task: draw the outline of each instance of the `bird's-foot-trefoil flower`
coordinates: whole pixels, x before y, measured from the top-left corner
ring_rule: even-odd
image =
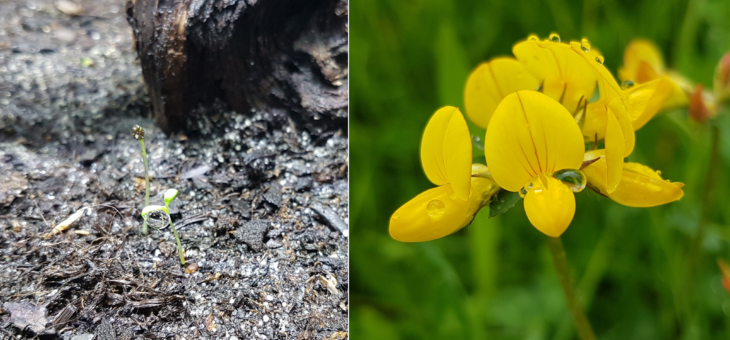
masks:
[[[578,171],[583,162],[584,148],[583,137],[572,115],[560,104],[546,95],[535,91],[519,91],[509,95],[499,104],[492,117],[486,132],[485,143],[485,155],[491,175],[496,183],[505,190],[520,193],[524,198],[525,211],[529,220],[538,230],[551,237],[559,237],[568,228],[575,212],[575,202],[574,191],[581,191],[585,186],[585,177]],[[579,180],[565,183],[559,179],[566,171],[574,175],[564,177]]]
[[[472,143],[467,124],[461,112],[456,107],[445,107],[438,110],[431,118],[422,137],[421,150],[421,160],[424,171],[431,182],[438,186],[420,194],[399,208],[390,219],[389,233],[394,239],[405,242],[416,242],[427,241],[443,237],[457,231],[470,223],[478,211],[486,205],[499,188],[487,175],[489,170],[482,164],[472,164]]]
[[[585,141],[590,142],[604,141],[609,171],[606,180],[610,193],[618,186],[623,160],[634,150],[635,138],[634,131],[646,124],[659,110],[672,90],[671,81],[661,78],[636,86],[627,83],[621,86],[603,65],[604,59],[596,49],[585,38],[580,42],[562,43],[557,34],[552,34],[549,39],[540,40],[534,35],[514,45],[513,50],[516,59],[502,57],[483,64],[473,71],[466,84],[464,99],[467,114],[477,125],[486,128],[498,103],[508,95],[520,90],[532,90],[542,92],[565,107],[581,128]],[[598,101],[589,102],[597,88],[600,94]]]
[[[675,71],[669,70],[666,67],[661,53],[657,46],[650,41],[643,39],[635,39],[629,43],[624,52],[623,65],[618,71],[619,78],[624,82],[629,82],[637,84],[642,84],[647,83],[653,80],[662,78],[670,80],[672,85],[672,90],[669,96],[663,105],[663,110],[668,110],[676,108],[685,107],[689,104],[689,95],[693,92],[695,86],[687,79]]]
[[[605,157],[605,150],[592,150],[585,153],[584,158],[584,164],[588,164],[582,171],[587,176],[588,184],[592,189],[620,204],[633,207],[652,207],[669,203],[680,199],[683,195],[683,183],[673,182],[662,179],[661,173],[641,164],[628,162],[623,164],[619,185],[613,192],[609,193],[607,189],[606,177],[607,167]]]

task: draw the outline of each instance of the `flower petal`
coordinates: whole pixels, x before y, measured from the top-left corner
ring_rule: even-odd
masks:
[[[637,130],[646,124],[662,107],[665,101],[674,91],[674,86],[671,81],[666,78],[659,78],[646,83],[634,86],[626,91],[626,108],[634,130]]]
[[[491,180],[484,178],[471,178],[472,186],[471,195],[467,201],[459,199],[449,184],[428,190],[420,194],[399,208],[392,216],[390,220],[389,231],[392,238],[404,242],[419,242],[432,240],[446,236],[459,230],[470,223],[479,209],[500,189]]]
[[[623,65],[619,70],[619,77],[624,81],[632,81],[638,83],[645,83],[662,76],[665,72],[665,67],[661,53],[657,47],[651,41],[640,39],[631,41],[625,50],[623,58]]]
[[[506,57],[498,57],[480,65],[472,71],[467,81],[464,93],[464,102],[466,112],[471,121],[482,128],[486,129],[493,113],[497,106],[505,96],[519,90],[536,90],[539,85],[538,81],[529,73],[525,69],[523,65],[514,58]]]
[[[682,183],[670,182],[662,179],[658,173],[648,167],[638,163],[623,163],[621,181],[615,190],[609,194],[607,190],[606,175],[607,167],[604,150],[595,150],[586,153],[585,160],[601,158],[582,170],[588,179],[590,185],[616,202],[626,206],[639,207],[651,207],[666,204],[678,200],[683,196]]]
[[[516,57],[525,67],[542,85],[542,92],[562,104],[573,114],[577,112],[581,102],[586,99],[590,99],[596,87],[596,80],[595,75],[590,66],[570,48],[569,44],[541,41],[526,40],[513,46],[513,53]]]
[[[467,124],[458,108],[452,107],[443,107],[432,116],[424,132],[421,147],[421,159],[423,168],[430,181],[437,185],[452,184],[453,189],[458,197],[465,200],[469,197],[472,154],[472,149],[471,139]]]
[[[662,110],[669,110],[677,108],[687,107],[689,103],[689,95],[695,87],[695,85],[683,76],[675,72],[668,72],[668,77],[673,83],[673,91],[662,107]]]
[[[575,200],[574,193],[564,184],[555,178],[543,175],[533,182],[533,185],[524,198],[524,207],[528,218],[534,227],[548,236],[553,237],[560,237],[570,224],[573,218],[575,211]]]
[[[607,184],[607,192],[610,193],[614,191],[620,182],[622,167],[624,156],[625,141],[622,129],[616,116],[611,111],[607,105],[608,110],[604,141],[605,147],[605,156],[607,163],[608,170],[605,174],[605,180]]]
[[[624,150],[623,157],[628,157],[632,153],[635,146],[635,132],[623,102],[619,98],[615,98],[610,101],[607,108],[609,113],[613,114],[620,126],[623,135],[624,143]]]
[[[604,101],[600,100],[596,102],[588,104],[583,122],[582,132],[586,140],[591,142],[604,139],[605,135],[607,115],[607,108]]]
[[[588,62],[587,64],[594,69],[595,73],[594,73],[597,80],[601,98],[608,102],[615,98],[621,98],[622,93],[619,85],[613,76],[603,64],[602,57],[590,52],[584,52],[581,48],[580,42],[571,42],[570,46],[573,52]]]
[[[583,160],[584,145],[581,133],[574,119],[564,107],[544,94],[534,91],[519,91],[507,96],[496,109],[487,130],[485,140],[485,155],[490,172],[498,185],[507,190],[515,192],[519,190],[533,178],[542,173],[555,171],[568,168],[573,169],[579,168]]]

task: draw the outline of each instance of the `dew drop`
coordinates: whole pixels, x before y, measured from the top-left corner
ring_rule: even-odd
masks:
[[[480,137],[475,135],[471,137],[473,147],[474,147],[481,151],[484,151],[484,144]]]
[[[430,201],[427,205],[427,211],[430,217],[437,218],[441,216],[445,213],[446,207],[443,201],[442,201],[438,199],[435,199]]]
[[[621,84],[621,88],[624,90],[630,89],[631,88],[635,85],[633,81],[627,80],[629,81],[625,81]]]
[[[605,64],[604,63],[604,57],[602,56],[597,56],[595,59],[595,61],[601,65]]]
[[[549,39],[551,42],[555,42],[557,43],[561,42],[561,40],[560,36],[556,33],[552,33],[549,35]]]
[[[530,182],[527,184],[522,188],[520,190],[518,193],[520,196],[520,197],[524,198],[533,186],[533,184],[534,183]]]
[[[535,42],[539,40],[537,36],[535,35],[529,35],[528,37],[528,41],[535,41]]]
[[[586,38],[584,38],[581,40],[581,44],[580,46],[583,51],[584,52],[586,53],[590,51],[591,47],[590,43],[589,42]]]
[[[577,193],[582,191],[586,186],[587,182],[587,178],[580,170],[572,169],[565,169],[557,171],[552,174],[553,177],[559,180],[564,184],[572,191]]]

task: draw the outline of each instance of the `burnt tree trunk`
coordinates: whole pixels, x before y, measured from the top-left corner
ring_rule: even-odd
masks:
[[[202,103],[221,98],[238,112],[247,112],[252,109],[263,110],[282,108],[291,112],[293,117],[304,121],[346,126],[348,95],[348,37],[347,32],[348,0],[127,0],[127,16],[134,33],[135,47],[141,63],[145,83],[159,126],[167,133],[184,129],[191,109]]]

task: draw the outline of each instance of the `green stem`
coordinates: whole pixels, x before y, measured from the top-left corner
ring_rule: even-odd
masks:
[[[172,221],[171,217],[168,214],[168,217],[170,221],[170,225],[176,240],[178,250],[181,264],[185,266],[184,252],[182,248],[180,240]]]
[[[147,159],[146,150],[143,137],[139,139],[145,172],[145,207],[149,205],[149,195],[150,189],[149,178],[148,163]],[[143,223],[142,229],[142,233],[147,236],[148,230],[147,220],[145,219]]]
[[[553,263],[557,273],[568,307],[571,312],[579,338],[583,340],[595,340],[596,338],[593,332],[590,324],[581,306],[578,302],[571,280],[565,252],[560,238],[547,237],[548,241],[548,246],[552,255]]]

